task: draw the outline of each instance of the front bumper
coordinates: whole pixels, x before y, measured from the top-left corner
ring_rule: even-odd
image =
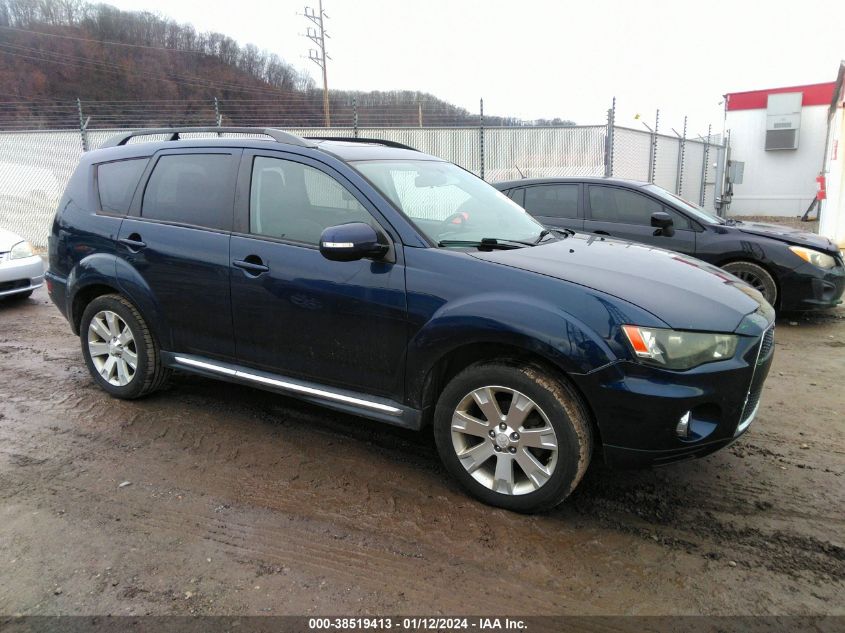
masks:
[[[730,444],[749,428],[757,413],[763,386],[772,362],[774,343],[772,327],[761,337],[745,337],[735,358],[728,361],[707,364],[685,372],[673,372],[626,361],[613,364],[590,374],[572,377],[591,403],[599,430],[606,464],[616,468],[632,468],[659,465],[708,455]],[[688,410],[690,414],[689,436],[681,439],[676,432],[678,421]]]
[[[797,268],[779,277],[780,293],[780,310],[785,311],[801,311],[830,308],[840,304],[845,290],[845,267],[840,260],[832,269],[823,269],[808,263],[803,264]]]
[[[8,296],[33,290],[41,286],[44,280],[44,262],[40,256],[35,255],[30,257],[12,260],[5,260],[0,263],[0,297]]]

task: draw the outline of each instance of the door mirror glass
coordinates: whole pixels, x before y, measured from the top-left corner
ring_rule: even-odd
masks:
[[[327,259],[334,261],[356,261],[367,257],[380,258],[388,252],[388,246],[380,243],[378,234],[373,227],[368,224],[360,222],[352,222],[326,228],[322,233],[320,239],[320,252]]]
[[[651,226],[656,227],[654,235],[662,235],[666,237],[671,237],[675,234],[674,223],[672,217],[668,213],[660,211],[662,212],[655,212],[651,214]]]

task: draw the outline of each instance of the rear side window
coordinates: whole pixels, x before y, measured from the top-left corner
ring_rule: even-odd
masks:
[[[144,218],[178,223],[221,230],[230,230],[233,215],[234,178],[235,162],[229,154],[187,154],[183,155],[165,155],[158,160],[145,189],[141,213]]]
[[[100,205],[100,210],[111,213],[123,214],[127,213],[142,173],[148,163],[148,158],[133,159],[100,164],[97,168],[97,182]]]
[[[518,204],[524,207],[524,188],[516,188],[507,192],[508,197]]]
[[[525,192],[525,202],[524,207],[531,213],[538,216],[574,219],[578,218],[578,206],[579,188],[577,184],[563,184],[561,185],[545,185],[528,187]]]

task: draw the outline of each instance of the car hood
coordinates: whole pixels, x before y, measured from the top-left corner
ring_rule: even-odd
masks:
[[[782,225],[758,222],[750,222],[742,221],[733,227],[743,232],[772,238],[792,244],[808,247],[836,254],[838,249],[834,242],[827,238],[816,234]]]
[[[0,228],[0,252],[6,252],[10,250],[12,246],[24,240],[23,238],[13,232]]]
[[[640,244],[590,235],[577,234],[558,241],[538,246],[507,250],[472,252],[473,257],[545,275],[591,288],[619,298],[648,311],[674,329],[734,332],[745,316],[760,309],[772,320],[774,312],[761,294],[725,271],[699,260],[677,253]]]

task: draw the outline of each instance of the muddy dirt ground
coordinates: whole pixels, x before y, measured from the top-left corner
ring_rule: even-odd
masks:
[[[752,430],[732,447],[702,460],[649,471],[613,472],[596,463],[569,502],[548,515],[522,516],[484,506],[467,498],[439,465],[431,434],[406,432],[259,391],[182,375],[165,391],[143,401],[121,402],[94,387],[84,367],[77,341],[42,289],[29,300],[0,303],[0,614],[678,614],[845,614],[845,309],[812,319],[793,317],[779,321],[775,362]]]

